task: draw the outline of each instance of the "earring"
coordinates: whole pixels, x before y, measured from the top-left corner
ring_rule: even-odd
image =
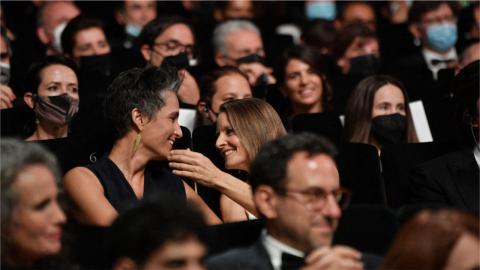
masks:
[[[133,150],[133,154],[135,154],[138,149],[142,138],[140,133],[139,132],[136,136],[134,143]]]

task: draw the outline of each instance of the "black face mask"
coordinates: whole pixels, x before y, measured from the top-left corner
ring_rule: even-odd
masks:
[[[395,114],[383,115],[372,118],[372,123],[371,130],[376,140],[382,145],[393,144],[397,144],[405,142],[406,117],[400,114],[396,113]]]
[[[172,66],[176,68],[178,70],[182,69],[186,69],[190,67],[189,63],[189,59],[187,53],[183,52],[180,53],[176,55],[170,56],[165,57],[162,62],[161,67]]]
[[[106,53],[108,54],[85,56],[80,57],[79,65],[81,71],[86,71],[95,73],[100,74],[107,77],[111,75],[112,71],[112,58],[110,53]]]
[[[365,77],[376,74],[379,70],[380,66],[380,59],[372,54],[367,54],[369,55],[364,55],[356,57],[350,59],[350,69],[348,73],[355,76]]]

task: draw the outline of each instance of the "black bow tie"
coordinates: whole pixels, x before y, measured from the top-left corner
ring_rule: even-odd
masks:
[[[282,261],[281,270],[297,270],[304,265],[304,258],[303,258],[286,253],[282,253]]]
[[[431,62],[431,64],[435,66],[440,64],[443,63],[448,65],[449,64],[455,61],[454,59],[432,59]]]

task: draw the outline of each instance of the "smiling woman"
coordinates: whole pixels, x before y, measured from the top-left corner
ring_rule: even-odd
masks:
[[[29,144],[11,139],[2,139],[0,150],[2,163],[1,172],[1,261],[2,268],[43,269],[54,269],[52,257],[59,254],[62,248],[62,226],[65,222],[66,218],[57,200],[58,192],[59,173],[56,160],[53,155],[37,144]]]
[[[275,110],[265,101],[254,98],[248,98],[226,102],[221,106],[217,122],[217,137],[216,146],[225,160],[225,168],[233,170],[241,170],[249,172],[250,163],[264,144],[285,134],[285,129]],[[244,220],[252,218],[252,213],[256,215],[256,209],[252,197],[250,185],[219,169],[206,157],[201,154],[187,150],[172,150],[169,156],[170,167],[174,169],[173,173],[183,177],[188,177],[204,185],[215,188],[221,192],[220,205],[223,221],[230,222]]]
[[[178,122],[179,104],[176,93],[181,83],[176,70],[164,68],[153,68],[141,69],[135,68],[122,73],[113,81],[108,90],[108,95],[105,100],[106,108],[106,114],[112,124],[114,135],[116,139],[110,153],[95,163],[84,167],[77,167],[68,172],[64,178],[65,187],[74,204],[74,216],[81,223],[104,226],[109,226],[114,218],[140,199],[158,195],[159,191],[172,194],[179,200],[187,199],[198,204],[205,214],[209,223],[219,223],[220,221],[191,188],[179,178],[175,176],[159,161],[166,160],[175,140],[183,136]]]

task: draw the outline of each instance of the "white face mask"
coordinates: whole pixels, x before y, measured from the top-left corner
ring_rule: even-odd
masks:
[[[0,84],[8,84],[10,77],[10,64],[6,63],[0,62]]]
[[[61,53],[63,52],[61,42],[61,35],[67,24],[67,22],[64,22],[60,24],[53,30],[53,35],[54,39],[52,43],[52,47],[57,51]]]

